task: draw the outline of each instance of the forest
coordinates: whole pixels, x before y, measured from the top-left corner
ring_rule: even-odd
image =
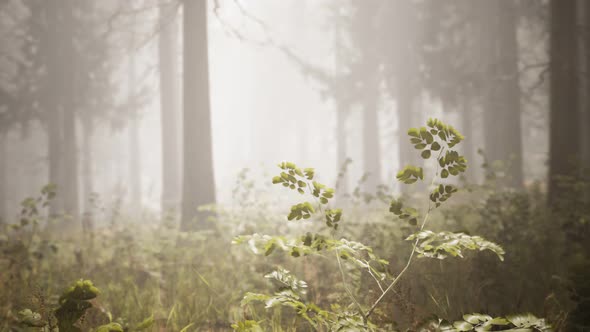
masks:
[[[590,330],[590,0],[0,0],[0,332],[267,331],[452,331],[575,332]]]

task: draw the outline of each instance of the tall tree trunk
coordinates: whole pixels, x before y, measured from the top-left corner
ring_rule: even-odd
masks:
[[[179,184],[180,180],[179,149],[180,144],[179,127],[180,96],[178,89],[179,85],[178,56],[177,6],[161,4],[160,15],[159,57],[160,65],[160,95],[162,150],[162,185],[161,208],[162,212],[166,213],[171,210],[177,210],[180,198]]]
[[[580,138],[578,126],[578,85],[576,31],[576,0],[552,0],[550,4],[551,21],[550,26],[550,101],[549,184],[549,203],[554,204],[568,190],[560,184],[559,176],[576,177],[576,163],[579,156],[579,142]]]
[[[135,87],[137,83],[136,75],[135,24],[135,19],[131,28],[129,44],[128,83],[128,101],[130,116],[128,130],[129,156],[128,173],[130,184],[129,192],[130,198],[130,207],[133,213],[137,212],[141,207],[141,182],[140,159],[139,124],[140,120],[138,112],[137,100],[138,96],[136,94],[138,90]]]
[[[74,221],[79,221],[79,184],[78,159],[76,133],[76,123],[75,112],[71,105],[68,105],[65,109],[63,120],[64,130],[64,142],[63,144],[64,154],[62,174],[64,193],[64,212],[68,215],[72,217]]]
[[[587,175],[590,168],[590,130],[587,129],[590,128],[590,2],[583,0],[578,0],[577,4],[579,8],[581,29],[579,29],[578,38],[579,46],[578,48],[580,57],[579,61],[580,65],[579,72],[583,74],[582,78],[580,82],[583,98],[580,98],[579,112],[580,116],[579,127],[581,143],[580,144],[582,164],[584,168],[583,173]],[[586,180],[590,178],[586,175]]]
[[[93,185],[93,171],[92,148],[92,140],[94,132],[94,127],[92,119],[89,114],[85,114],[82,118],[82,125],[83,133],[82,137],[83,141],[82,150],[82,163],[83,195],[82,193],[84,210],[83,212],[82,227],[84,232],[92,231],[94,227],[93,194],[94,190]]]
[[[0,189],[0,225],[4,223],[8,222],[7,203],[7,183],[6,179],[7,165],[7,161],[9,158],[7,148],[7,138],[8,136],[6,132],[0,132]]]
[[[463,142],[463,154],[470,166],[467,169],[465,173],[465,177],[468,182],[474,184],[477,182],[475,158],[474,132],[473,129],[473,117],[474,111],[472,106],[471,97],[468,93],[467,95],[460,96],[461,100],[460,109],[462,121],[461,133],[467,138]]]
[[[76,127],[76,113],[75,109],[77,104],[78,86],[76,83],[77,71],[79,67],[78,59],[74,45],[74,38],[73,31],[75,30],[74,13],[76,3],[72,0],[64,0],[64,5],[61,10],[63,13],[63,34],[59,37],[63,38],[64,56],[61,58],[63,71],[59,73],[63,81],[61,89],[61,104],[63,108],[63,151],[62,186],[64,189],[64,212],[68,215],[72,217],[73,221],[79,221],[79,185],[78,159]]]
[[[60,76],[62,68],[63,48],[60,42],[64,39],[59,37],[62,33],[60,14],[60,2],[52,3],[46,2],[43,10],[47,24],[45,32],[41,38],[41,48],[40,52],[46,54],[46,68],[47,72],[44,78],[43,105],[45,105],[45,121],[47,125],[47,132],[48,174],[49,177],[48,182],[56,185],[57,195],[50,203],[50,216],[55,217],[63,212],[64,190],[62,183],[61,171],[62,167],[62,147],[63,137],[62,120],[61,93],[61,83]],[[57,45],[53,44],[57,41]]]
[[[208,49],[207,26],[207,0],[184,0],[184,9],[183,35],[184,45],[184,81],[183,106],[184,124],[183,136],[184,140],[183,151],[184,158],[183,165],[183,193],[181,230],[191,230],[205,227],[206,213],[197,213],[197,207],[215,203],[215,188],[213,166],[211,121],[209,93]]]
[[[398,128],[397,132],[399,149],[398,154],[398,164],[400,169],[407,165],[415,165],[419,162],[416,151],[409,141],[407,133],[408,129],[417,125],[413,121],[413,115],[414,101],[416,97],[412,87],[405,84],[407,78],[411,80],[409,76],[401,78],[396,83],[397,87],[397,91],[395,95],[397,103],[397,112]],[[400,189],[401,192],[406,193],[414,187],[401,184]]]
[[[348,175],[346,172],[347,157],[346,140],[346,120],[348,112],[345,108],[344,103],[337,98],[336,101],[336,115],[337,119],[336,128],[337,160],[338,173],[337,186],[337,195],[340,197],[347,193],[349,188]]]
[[[485,21],[491,44],[491,49],[489,55],[488,69],[491,77],[487,106],[484,113],[485,127],[484,132],[486,157],[492,162],[501,161],[506,172],[499,184],[514,188],[521,188],[523,183],[521,117],[519,76],[518,71],[518,47],[516,37],[516,18],[512,1],[498,0],[491,0],[486,3],[486,10],[481,14],[486,16]]]
[[[365,184],[365,191],[369,193],[374,193],[378,185],[382,183],[381,174],[381,153],[379,135],[378,108],[378,99],[379,93],[377,77],[375,73],[372,77],[368,77],[366,82],[367,86],[367,90],[364,95],[363,110],[363,150],[364,172],[369,175]]]

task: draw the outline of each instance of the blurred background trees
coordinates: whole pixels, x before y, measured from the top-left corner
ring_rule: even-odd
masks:
[[[278,4],[273,6],[211,3],[193,21],[185,20],[184,3],[176,1],[137,0],[123,4],[116,0],[101,2],[60,0],[55,3],[16,0],[2,2],[2,90],[2,148],[6,157],[2,159],[2,215],[14,215],[14,197],[21,197],[44,182],[56,183],[61,193],[52,204],[52,214],[67,213],[75,220],[90,213],[93,193],[116,193],[134,206],[188,213],[197,206],[228,198],[222,188],[241,167],[252,167],[268,157],[279,159],[296,152],[302,160],[322,160],[319,166],[337,175],[349,157],[353,161],[340,183],[349,190],[366,173],[363,189],[370,192],[393,178],[392,165],[413,159],[410,149],[398,143],[407,127],[431,115],[439,114],[460,119],[460,128],[472,139],[464,152],[471,161],[488,166],[485,172],[474,167],[465,178],[474,183],[493,173],[504,187],[519,189],[531,182],[548,180],[550,195],[559,195],[555,175],[575,173],[568,154],[588,163],[588,136],[581,125],[587,123],[586,35],[587,7],[584,2],[490,1],[356,1]],[[298,15],[293,27],[275,24],[281,15],[289,16],[292,10]],[[26,142],[33,147],[32,151],[17,147]],[[18,167],[20,182],[12,176]],[[179,12],[185,23],[181,32]],[[292,104],[305,111],[295,112]],[[215,52],[210,60],[204,55]]]
[[[564,262],[576,264],[587,259],[590,149],[590,4],[583,0],[286,0],[282,1],[154,0],[0,0],[0,223],[18,223],[24,197],[31,197],[48,182],[56,185],[57,195],[50,203],[48,215],[55,219],[46,230],[91,230],[111,227],[122,216],[141,221],[154,214],[186,231],[210,230],[209,217],[224,215],[223,206],[257,207],[258,198],[237,204],[235,197],[255,191],[253,183],[269,183],[266,172],[278,161],[287,160],[316,168],[322,183],[337,186],[337,200],[351,206],[369,203],[360,221],[372,221],[371,211],[384,195],[398,195],[411,199],[427,185],[411,190],[395,184],[396,171],[407,164],[423,163],[406,141],[408,128],[420,125],[430,116],[454,123],[466,137],[463,152],[471,165],[461,180],[471,190],[487,190],[485,198],[475,195],[465,200],[461,216],[445,215],[440,217],[457,228],[462,217],[477,215],[495,226],[480,225],[510,244],[519,231],[538,245],[548,229],[567,235],[563,247],[575,253]],[[533,246],[526,254],[542,256]],[[468,208],[469,204],[482,206],[483,211]],[[366,231],[366,236],[378,239],[380,235]],[[530,297],[542,301],[545,294]],[[538,221],[548,217],[556,223]]]

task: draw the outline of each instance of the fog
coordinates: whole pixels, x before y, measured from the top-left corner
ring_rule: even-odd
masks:
[[[346,309],[362,324],[348,330],[370,330],[370,316],[384,331],[397,326],[419,331],[417,315],[460,319],[459,313],[482,311],[494,316],[531,311],[557,330],[581,331],[588,326],[580,314],[583,300],[569,299],[564,284],[554,285],[558,279],[580,288],[587,273],[588,203],[588,168],[590,164],[590,103],[588,27],[590,6],[581,0],[278,0],[102,0],[0,0],[0,249],[20,240],[29,256],[50,244],[75,252],[76,263],[59,272],[54,285],[63,288],[81,265],[79,278],[102,281],[100,239],[120,243],[134,263],[137,255],[164,257],[157,267],[145,259],[142,269],[162,289],[157,306],[134,311],[126,304],[108,299],[118,323],[152,314],[159,331],[177,331],[184,327],[223,331],[223,323],[256,320],[266,330],[291,331],[284,324],[294,316],[312,325],[296,323],[294,329],[334,330],[343,313],[333,308],[320,322],[321,313],[272,316],[272,325],[262,325],[261,310],[239,316],[240,292],[251,291],[253,274],[270,269],[268,261],[246,271],[227,271],[228,266],[250,261],[228,249],[221,257],[206,253],[210,246],[246,242],[254,252],[262,250],[256,237],[240,240],[244,234],[275,230],[281,236],[319,233],[333,240],[338,265],[315,269],[306,263],[293,268],[312,282],[334,272],[342,276],[341,284],[315,289],[308,297],[325,304],[339,291],[352,302]],[[393,289],[416,257],[464,256],[452,247],[471,234],[485,236],[492,244],[464,245],[463,250],[491,251],[503,260],[504,249],[519,252],[501,268],[467,257],[468,273],[455,265],[439,270],[418,265],[417,271],[441,274],[449,283]],[[218,299],[235,299],[200,317],[174,311],[188,308],[180,288],[171,290],[187,278],[184,261],[171,258],[181,248],[193,248],[201,258],[189,262],[206,289],[212,292],[211,279],[232,283],[229,275],[244,274],[247,281]],[[31,285],[62,263],[74,259],[60,251],[46,270],[42,264],[26,273],[12,263],[4,266]],[[428,230],[430,213],[435,222],[434,230],[455,232],[433,254],[424,249],[432,240],[416,235]],[[356,246],[347,257],[339,246],[346,237],[371,243],[386,259],[374,259],[372,249]],[[464,282],[475,289],[479,277],[486,299],[463,300],[455,287]],[[17,321],[18,295],[0,292],[0,300],[11,301],[0,320]],[[490,284],[522,295],[517,303],[494,297]],[[283,237],[263,245],[267,257],[277,247],[295,249]],[[362,266],[357,276],[339,261],[352,257]],[[376,307],[381,303],[403,318],[392,320]],[[15,262],[14,250],[4,250],[0,261]],[[382,280],[371,267],[388,261]],[[52,331],[50,314],[41,313],[42,327]],[[541,309],[553,295],[557,308],[549,313]],[[548,256],[547,267],[534,269],[534,259]],[[417,239],[398,252],[400,239]],[[401,309],[399,296],[418,309]],[[12,323],[0,324],[0,331],[17,331]],[[177,243],[172,247],[149,247],[160,241]],[[529,288],[526,275],[542,275]],[[366,269],[378,286],[366,286]],[[75,320],[72,324],[87,330],[92,325]],[[470,274],[474,280],[454,279],[462,273]],[[483,271],[505,276],[486,279]],[[317,223],[306,224],[290,220],[303,218]],[[344,210],[343,228],[339,229],[340,209]],[[508,318],[506,326],[524,328]],[[310,212],[297,203],[316,205]],[[134,274],[117,265],[116,272]]]

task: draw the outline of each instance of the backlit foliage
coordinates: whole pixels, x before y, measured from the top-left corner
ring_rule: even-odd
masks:
[[[339,278],[350,302],[342,308],[340,303],[334,303],[328,308],[323,308],[306,300],[307,283],[290,274],[287,270],[280,268],[266,275],[266,279],[273,279],[279,287],[271,294],[249,292],[243,297],[242,306],[248,306],[260,301],[268,309],[279,307],[289,308],[316,330],[345,331],[373,331],[379,329],[370,320],[372,314],[386,294],[390,292],[410,266],[415,256],[440,259],[451,257],[462,257],[466,250],[482,251],[487,250],[494,252],[503,261],[504,251],[499,245],[478,236],[472,236],[462,233],[436,232],[425,229],[430,213],[447,201],[459,190],[455,185],[445,182],[447,178],[457,176],[466,170],[467,160],[454,149],[464,138],[457,130],[436,119],[429,119],[426,126],[408,130],[410,141],[425,160],[434,156],[436,171],[431,177],[428,209],[424,211],[407,205],[401,198],[392,198],[388,210],[400,219],[407,221],[409,225],[418,229],[405,239],[413,243],[411,253],[403,270],[392,276],[387,271],[388,261],[378,257],[370,246],[338,236],[343,209],[329,207],[335,191],[314,180],[314,173],[312,168],[302,169],[290,162],[284,162],[278,165],[282,171],[272,179],[272,184],[280,184],[303,195],[310,195],[314,202],[306,201],[293,205],[287,219],[319,221],[324,220],[327,229],[323,232],[295,237],[275,236],[258,234],[237,236],[232,243],[247,245],[253,253],[268,256],[278,251],[286,253],[292,257],[319,256],[338,262],[340,276],[325,276],[335,280]],[[545,331],[549,329],[545,322],[531,315],[492,318],[486,315],[473,314],[463,316],[464,320],[449,325],[442,320],[428,323],[434,330],[457,331],[479,331],[521,329],[525,331]],[[361,305],[350,290],[351,285],[345,267],[355,269],[373,278],[382,292],[372,303]],[[425,179],[424,168],[407,164],[397,175],[398,181],[408,185]],[[231,326],[238,331],[259,331],[264,323],[246,319]],[[356,284],[351,287],[363,287]]]

